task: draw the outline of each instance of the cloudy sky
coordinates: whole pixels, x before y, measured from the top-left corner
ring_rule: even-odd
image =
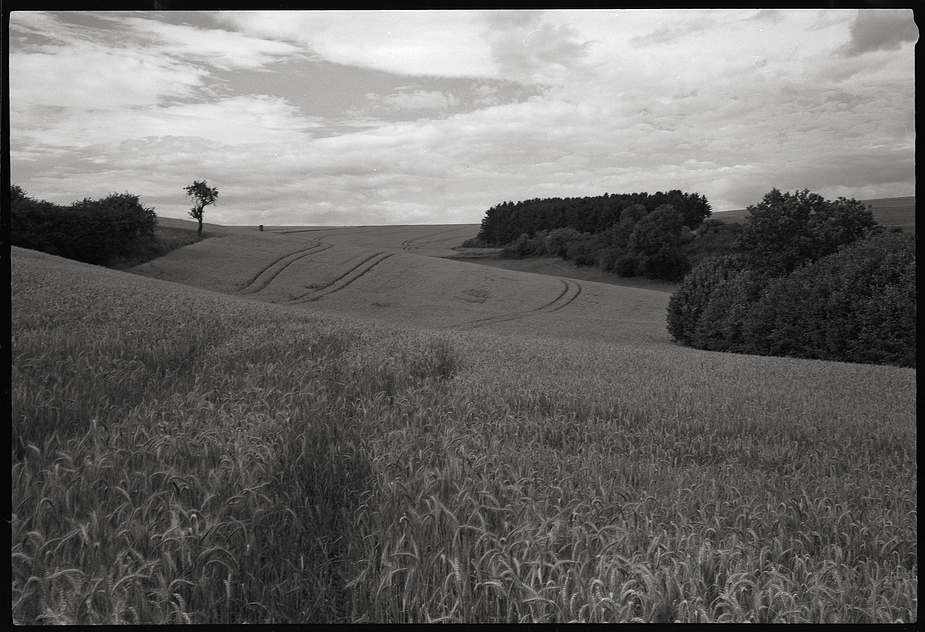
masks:
[[[774,188],[864,199],[914,195],[914,46],[919,34],[911,10],[591,10],[587,11],[257,12],[11,13],[9,36],[10,139],[11,178],[33,197],[62,204],[128,190],[163,217],[184,218],[190,205],[182,188],[201,179],[220,190],[217,206],[206,209],[206,221],[229,225],[354,225],[479,222],[488,208],[502,201],[677,189],[704,194],[717,211],[745,208]]]

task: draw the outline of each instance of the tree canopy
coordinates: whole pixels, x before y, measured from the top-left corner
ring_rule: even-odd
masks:
[[[202,229],[204,209],[206,205],[214,204],[218,196],[218,192],[217,188],[209,187],[205,181],[194,181],[193,184],[184,188],[188,196],[192,198],[194,202],[194,206],[189,212],[190,216],[198,221],[198,229],[197,234],[201,235]]]
[[[743,255],[751,268],[763,268],[775,274],[789,273],[803,265],[834,253],[842,246],[856,241],[872,231],[879,232],[883,230],[876,222],[870,210],[858,200],[839,198],[833,202],[807,190],[783,193],[775,188],[765,195],[761,203],[747,207],[749,214],[734,247]]]
[[[734,245],[734,254],[704,259],[683,281],[668,302],[668,332],[680,343],[708,350],[846,361],[894,364],[914,367],[916,341],[915,238],[901,233],[886,233],[874,220],[871,212],[861,202],[840,198],[832,202],[806,190],[789,194],[774,189],[753,207]]]

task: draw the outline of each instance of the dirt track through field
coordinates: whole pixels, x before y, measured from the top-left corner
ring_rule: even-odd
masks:
[[[324,244],[319,242],[308,248],[288,254],[275,261],[252,277],[242,289],[237,292],[241,294],[251,294],[259,291],[267,287],[281,272],[294,263],[313,254],[319,253],[332,247],[330,244]]]
[[[535,313],[551,313],[563,309],[573,302],[583,292],[580,284],[573,280],[559,278],[565,287],[562,292],[553,301],[532,310],[501,315],[479,319],[458,325],[455,329],[466,330],[473,329],[488,325],[520,319]]]
[[[376,266],[392,256],[395,253],[387,253],[379,251],[365,258],[358,264],[330,282],[318,288],[314,288],[308,292],[286,302],[291,304],[315,301],[325,296],[343,289],[364,275]]]

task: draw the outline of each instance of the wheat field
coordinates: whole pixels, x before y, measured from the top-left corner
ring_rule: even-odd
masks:
[[[723,354],[676,347],[664,329],[668,293],[441,260],[451,227],[390,231],[376,244],[373,229],[299,232],[214,227],[210,237],[124,274],[17,248],[11,252],[12,339],[12,616],[15,623],[600,622],[916,622],[917,618],[917,491],[915,369]]]

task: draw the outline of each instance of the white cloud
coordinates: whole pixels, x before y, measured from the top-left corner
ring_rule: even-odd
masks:
[[[19,53],[11,52],[9,57],[11,114],[42,106],[112,110],[123,107],[154,104],[163,99],[179,99],[193,96],[207,74],[204,70],[178,63],[170,59],[151,54],[141,49],[112,49],[89,43],[79,47],[49,47],[41,52]]]
[[[184,25],[169,24],[145,18],[130,17],[117,20],[118,24],[129,29],[133,40],[142,39],[146,46],[155,45],[163,54],[207,64],[225,70],[262,68],[277,61],[306,55],[300,48],[286,43],[251,37],[227,30],[197,28]]]
[[[307,11],[282,13],[260,12],[255,13],[233,12],[218,14],[215,18],[248,34],[299,43],[332,62],[409,75],[425,75],[449,77],[463,77],[496,76],[490,58],[488,45],[473,36],[473,25],[481,18],[478,12],[462,11]]]
[[[367,98],[376,105],[388,108],[405,109],[435,109],[444,110],[449,107],[458,105],[458,99],[448,92],[420,90],[404,91],[389,95],[367,94]]]
[[[204,178],[222,191],[211,221],[254,224],[436,222],[478,222],[487,208],[503,200],[678,189],[705,194],[716,210],[746,207],[771,189],[810,189],[826,195],[883,197],[914,192],[914,59],[911,45],[846,58],[840,51],[852,40],[853,11],[701,12],[648,11],[454,12],[338,12],[191,14],[190,19],[158,19],[138,14],[94,14],[79,28],[65,15],[13,14],[10,42],[11,158],[14,181],[35,195],[61,203],[128,189],[166,216],[184,217],[187,205],[182,186]],[[297,64],[312,56],[382,71],[349,74],[356,85],[339,85],[337,64],[325,64],[324,96],[341,97],[347,105],[324,118],[297,89],[282,95],[252,77],[279,77],[314,91],[310,67]]]

